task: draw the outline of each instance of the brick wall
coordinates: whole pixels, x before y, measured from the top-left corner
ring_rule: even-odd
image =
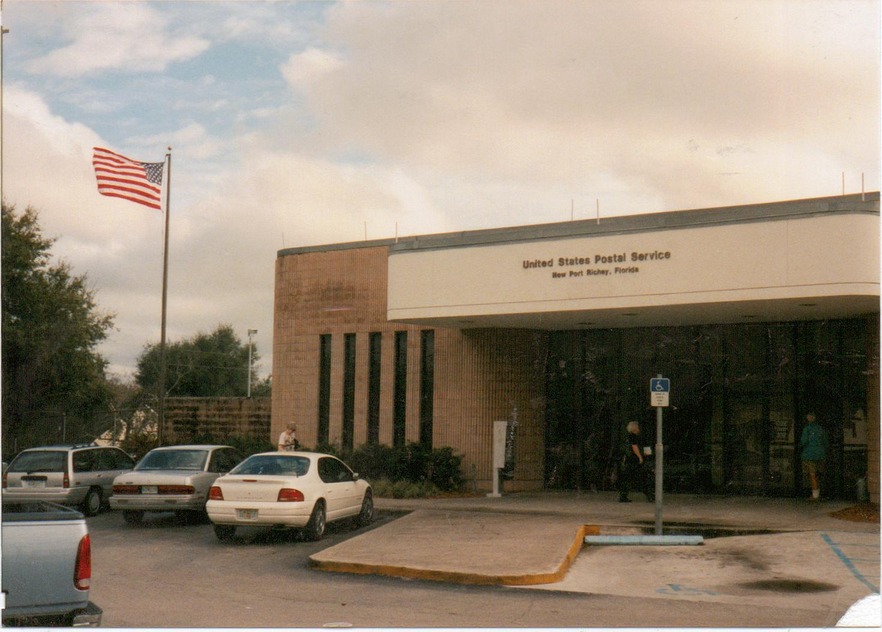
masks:
[[[420,333],[425,327],[386,321],[388,247],[373,244],[362,247],[300,252],[279,256],[276,261],[273,354],[272,420],[269,435],[274,442],[289,421],[295,421],[302,445],[316,446],[318,431],[320,336],[331,335],[329,439],[332,444],[341,442],[343,409],[344,341],[346,334],[355,334],[354,447],[367,442],[369,334],[382,334],[379,442],[392,446],[394,401],[395,331],[407,331],[407,357],[406,442],[418,441],[420,418]],[[516,408],[518,417],[516,464],[513,480],[506,483],[506,490],[542,489],[544,477],[545,439],[545,403],[544,365],[548,344],[548,333],[536,330],[456,329],[437,327],[435,331],[433,423],[433,447],[450,447],[464,456],[463,475],[484,490],[492,487],[491,454],[493,421],[510,420]],[[879,498],[879,332],[872,341],[868,373],[868,416],[869,492],[875,503]]]
[[[190,442],[196,437],[209,435],[218,440],[231,436],[247,436],[270,439],[271,398],[208,398],[184,397],[165,399],[165,425],[163,437],[164,444],[181,444]]]
[[[344,345],[345,334],[356,334],[354,448],[367,442],[369,334],[382,334],[381,358],[379,443],[393,445],[395,331],[407,331],[406,442],[420,441],[420,331],[431,328],[387,322],[387,248],[382,246],[294,254],[278,257],[276,264],[272,425],[271,435],[276,437],[290,420],[297,424],[297,436],[304,446],[316,446],[318,431],[319,357],[321,335],[331,335],[330,416],[329,439],[332,444],[340,443],[342,433]],[[435,383],[433,404],[432,443],[434,448],[450,447],[463,456],[462,474],[482,489],[492,489],[491,454],[493,420],[509,420],[517,409],[515,480],[505,483],[508,490],[541,488],[543,481],[544,434],[544,372],[535,366],[545,358],[546,333],[522,330],[456,329],[432,328],[435,333]]]

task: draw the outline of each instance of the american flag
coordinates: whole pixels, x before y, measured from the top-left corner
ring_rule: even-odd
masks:
[[[133,160],[103,148],[93,147],[93,161],[99,193],[107,196],[123,198],[161,211],[161,188],[164,163],[145,163]]]

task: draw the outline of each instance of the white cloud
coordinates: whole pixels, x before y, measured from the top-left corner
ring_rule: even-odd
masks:
[[[636,213],[837,194],[843,171],[853,192],[866,171],[868,189],[879,188],[879,7],[877,2],[753,2],[516,1],[426,2],[262,3],[60,3],[15,22],[7,51],[18,61],[4,92],[4,193],[9,202],[38,207],[46,234],[60,237],[54,250],[95,283],[101,308],[116,312],[118,330],[102,348],[117,370],[131,369],[142,345],[159,340],[162,215],[97,193],[90,164],[91,146],[104,143],[139,160],[159,160],[166,146],[173,145],[169,313],[169,339],[183,338],[228,322],[241,334],[255,327],[265,373],[271,368],[274,259],[280,248],[595,217]],[[10,15],[24,16],[23,3],[12,3]],[[116,90],[106,76],[120,76]]]
[[[841,170],[878,172],[878,148],[865,140],[878,138],[878,37],[875,5],[840,3],[751,2],[733,3],[705,2],[496,2],[450,3],[343,3],[330,12],[329,37],[348,62],[328,67],[321,77],[302,83],[326,141],[340,148],[355,146],[390,163],[414,165],[467,179],[478,178],[547,186],[590,185],[598,174],[614,174],[615,180],[632,185],[634,196],[656,195],[668,208],[721,203],[716,195],[738,188],[740,201],[781,198],[809,185],[804,194],[836,193],[814,184],[826,180],[828,161],[812,162],[811,157],[839,153],[844,145],[868,147],[854,163],[841,165]],[[690,139],[706,148],[751,147],[757,160],[736,165],[718,154],[709,162],[683,151]],[[775,159],[775,152],[790,146],[811,151],[795,163]],[[737,169],[745,175],[735,188],[719,184],[716,174]],[[838,43],[851,38],[849,57]]]
[[[201,37],[181,35],[170,28],[169,20],[159,11],[141,3],[101,3],[91,5],[90,10],[73,14],[63,27],[69,43],[29,62],[26,67],[32,73],[74,77],[105,70],[119,70],[127,72],[162,72],[170,63],[196,57],[208,49],[209,41]]]
[[[341,67],[342,61],[335,55],[315,48],[311,48],[305,51],[293,55],[281,69],[282,74],[292,87],[302,89],[308,88],[315,81]]]

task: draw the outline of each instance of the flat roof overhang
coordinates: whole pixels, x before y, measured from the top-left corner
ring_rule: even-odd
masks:
[[[857,296],[803,296],[795,298],[656,305],[603,307],[588,309],[536,312],[485,314],[470,313],[466,310],[447,316],[408,318],[395,318],[394,322],[432,327],[465,329],[476,328],[500,328],[560,330],[690,326],[710,324],[739,324],[757,322],[776,322],[851,318],[880,314],[880,300],[878,295]]]
[[[584,221],[412,238],[389,247],[389,292],[387,320],[433,327],[472,328],[518,328],[552,330],[665,326],[835,319],[879,314],[879,193],[861,195],[617,218],[598,223]],[[656,253],[652,259],[631,261],[635,253]]]

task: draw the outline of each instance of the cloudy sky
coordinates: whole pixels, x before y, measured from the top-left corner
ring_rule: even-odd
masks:
[[[100,308],[116,314],[116,328],[101,349],[116,374],[130,376],[144,344],[159,342],[163,222],[161,212],[98,194],[90,160],[93,145],[104,146],[141,161],[160,162],[172,146],[168,338],[174,341],[230,323],[244,341],[253,328],[263,377],[272,371],[273,264],[278,250],[289,247],[588,218],[632,214],[834,195],[858,192],[880,189],[880,1],[846,0],[470,0],[295,2],[227,1],[3,1],[3,198],[10,204],[38,209],[44,234],[58,239],[52,251],[93,282]]]

